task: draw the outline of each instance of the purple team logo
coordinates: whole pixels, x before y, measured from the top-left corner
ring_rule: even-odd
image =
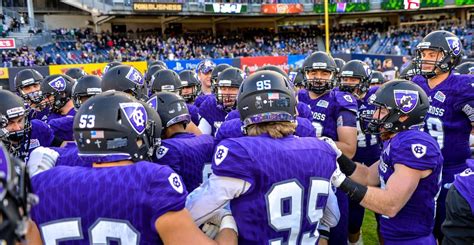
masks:
[[[137,70],[133,67],[131,67],[128,73],[127,72],[126,78],[135,83],[139,85],[143,85],[144,83],[143,78],[139,71]]]
[[[406,90],[394,90],[394,96],[396,105],[399,107],[402,112],[407,113],[411,112],[416,106],[418,104],[418,100],[419,94],[418,96],[418,91]]]
[[[148,119],[146,110],[143,105],[137,102],[131,102],[127,103],[120,103],[120,107],[126,116],[127,119],[133,128],[138,134],[142,134],[145,130],[147,121]]]
[[[64,91],[66,88],[66,82],[63,77],[57,77],[48,83],[52,88],[58,91]]]
[[[460,41],[458,37],[446,37],[446,40],[448,44],[454,55],[459,55],[461,51],[461,45]]]
[[[152,98],[147,101],[147,104],[152,108],[155,110],[157,110],[157,98],[158,97],[154,96]]]

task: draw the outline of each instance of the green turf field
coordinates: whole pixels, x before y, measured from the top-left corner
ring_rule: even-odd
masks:
[[[373,212],[369,211],[366,209],[363,223],[362,228],[362,230],[364,245],[374,245],[379,244],[378,239],[376,227],[377,227],[376,221]]]

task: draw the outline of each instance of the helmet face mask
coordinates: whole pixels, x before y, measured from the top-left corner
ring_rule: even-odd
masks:
[[[415,67],[416,73],[417,73],[427,78],[431,78],[443,72],[446,66],[444,63],[446,62],[446,56],[443,50],[439,49],[420,49],[416,51]]]
[[[193,103],[198,93],[200,83],[195,72],[191,70],[185,70],[179,73],[179,77],[181,81],[180,95],[185,99],[186,103]]]
[[[198,89],[197,86],[183,86],[183,82],[179,93],[187,103],[192,103],[195,99],[197,96]]]
[[[30,123],[28,119],[28,111],[24,107],[23,101],[18,95],[14,94],[9,91],[0,91],[0,96],[3,100],[0,104],[0,113],[2,132],[2,140],[11,153],[18,156],[20,154],[19,150],[27,138],[31,129]]]
[[[217,101],[217,103],[223,107],[225,111],[229,111],[235,108],[236,104],[238,91],[238,87],[226,86],[215,86],[215,93]]]
[[[428,97],[424,91],[417,85],[409,81],[403,80],[395,80],[386,83],[379,88],[376,93],[369,98],[369,103],[375,106],[375,113],[372,115],[359,115],[361,128],[364,133],[369,134],[383,134],[381,139],[387,139],[385,136],[405,130],[421,127],[429,107],[429,102]]]
[[[305,69],[304,72],[304,76],[305,84],[308,90],[314,93],[318,94],[322,94],[332,89],[333,87],[333,80],[334,72],[329,70],[317,69]]]
[[[433,31],[423,38],[423,40],[417,45],[416,50],[415,58],[413,62],[416,73],[428,79],[432,78],[440,74],[448,73],[456,67],[460,63],[462,56],[462,44],[458,37],[452,33],[445,31]]]
[[[316,94],[323,94],[328,91],[332,89],[334,84],[334,80],[336,77],[337,66],[333,58],[327,54],[319,51],[313,53],[304,60],[302,68],[303,72],[304,82],[308,90]]]
[[[42,82],[41,87],[42,97],[42,101],[40,107],[49,107],[53,112],[60,113],[60,111],[72,98],[72,88],[76,82],[73,79],[66,75],[52,75],[45,78]]]
[[[216,83],[212,87],[213,92],[216,98],[218,106],[223,108],[222,109],[228,112],[235,108],[236,104],[237,96],[240,87],[245,77],[245,73],[240,69],[231,67],[224,70],[224,71],[220,72]]]
[[[350,93],[355,95],[359,97],[367,92],[370,86],[370,82],[369,79],[372,73],[372,72],[368,65],[359,60],[353,60],[348,62],[347,62],[341,70],[339,77],[339,88],[341,91]]]

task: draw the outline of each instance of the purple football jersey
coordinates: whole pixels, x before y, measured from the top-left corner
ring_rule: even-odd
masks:
[[[155,221],[164,214],[170,211],[178,211],[184,208],[187,192],[178,175],[172,171],[169,167],[143,161],[126,166],[99,168],[59,166],[32,177],[32,184],[34,192],[39,196],[41,202],[32,209],[32,218],[36,223],[41,234],[44,244],[55,244],[59,241],[67,241],[67,244],[107,244],[110,239],[122,244],[163,244],[155,228]]]
[[[439,147],[434,139],[428,133],[417,130],[408,130],[400,132],[395,136],[389,140],[384,142],[382,155],[380,159],[379,170],[381,189],[385,188],[385,184],[393,173],[395,164],[402,164],[410,168],[420,170],[432,170],[431,174],[425,178],[421,179],[416,189],[408,201],[395,217],[391,218],[381,215],[380,224],[381,233],[384,238],[392,241],[401,240],[410,240],[422,237],[428,236],[433,232],[435,214],[436,200],[440,191],[441,181],[441,173],[443,158]]]
[[[76,111],[73,107],[66,115],[63,115],[53,112],[50,113],[47,120],[48,120],[48,123],[52,120],[59,118],[65,117],[66,116],[70,116],[74,117],[76,113]]]
[[[334,152],[330,146],[316,138],[288,136],[280,139],[272,139],[269,135],[224,139],[217,147],[213,159],[212,168],[214,175],[236,178],[244,180],[252,184],[246,193],[231,201],[230,206],[239,230],[239,244],[267,244],[272,241],[279,241],[290,244],[315,244],[318,238],[316,229],[327,202],[327,196],[331,187],[330,178],[336,168]]]
[[[222,140],[228,138],[232,138],[241,137],[245,136],[243,132],[243,122],[241,121],[239,115],[239,118],[235,118],[230,120],[226,120],[216,132],[215,139],[216,144]],[[316,132],[310,121],[306,118],[296,117],[297,126],[295,131],[295,135],[301,137],[316,137]]]
[[[337,131],[338,117],[342,111],[354,112],[354,122],[356,121],[357,103],[355,97],[348,93],[332,90],[329,92],[316,99],[311,99],[307,90],[300,90],[298,94],[298,100],[310,106],[312,113],[312,123],[316,130],[317,137],[326,136],[336,141],[338,140]]]
[[[199,108],[199,115],[204,119],[211,125],[212,129],[212,134],[210,135],[214,135],[216,131],[225,120],[226,116],[227,116],[227,112],[224,110],[222,105],[218,105],[217,102],[216,98],[213,96],[207,96],[206,100],[203,102]]]
[[[50,109],[48,108],[43,109],[45,110],[38,111],[31,108],[29,108],[30,110],[30,114],[29,112],[28,117],[30,120],[35,119],[40,120],[44,122],[46,122],[48,121],[48,117],[50,113]],[[27,107],[28,109],[28,106]]]
[[[201,94],[203,93],[199,94],[196,98],[194,102],[194,105],[199,108],[203,102],[208,98],[206,97],[214,97],[214,95],[212,94]]]
[[[68,144],[64,147],[49,147],[53,150],[54,150],[59,153],[59,157],[56,161],[56,166],[76,166],[87,167],[91,167],[93,163],[84,160],[78,156],[78,149],[76,145],[74,144]]]
[[[208,135],[204,135],[196,136],[191,133],[178,133],[171,138],[162,140],[161,146],[156,150],[156,154],[153,155],[152,161],[164,165],[168,165],[182,177],[188,192],[190,192],[199,186],[203,181],[203,170],[206,163],[210,166],[214,145],[214,140],[212,136]]]
[[[455,176],[454,185],[458,191],[470,205],[472,214],[474,217],[474,161],[473,159],[469,159],[467,163],[468,167],[466,170]]]
[[[26,162],[29,154],[36,148],[40,146],[46,147],[50,146],[54,139],[54,135],[52,130],[47,124],[42,121],[35,119],[30,121],[31,126],[31,130],[22,144],[18,153],[17,157],[25,161]]]
[[[380,158],[381,151],[381,147],[380,138],[376,135],[366,134],[362,132],[360,122],[358,119],[357,124],[358,133],[357,138],[357,148],[355,156],[354,155],[353,160],[357,162],[363,163],[369,166]],[[358,105],[359,109],[358,112],[358,116],[362,115],[371,117],[375,111],[375,106],[369,103],[369,98],[376,92],[379,87],[371,87],[363,98],[357,100]]]
[[[429,133],[438,143],[443,154],[444,160],[443,173],[447,175],[446,178],[450,178],[450,183],[452,182],[454,174],[458,173],[466,168],[465,160],[471,157],[471,153],[469,143],[469,138],[472,127],[470,123],[474,121],[474,77],[467,75],[458,75],[450,74],[447,79],[433,89],[429,88],[427,80],[421,76],[415,76],[412,81],[422,87],[429,97],[430,101],[430,106],[425,121],[425,131]]]
[[[225,118],[225,122],[226,121],[234,119],[239,119],[240,121],[240,114],[238,110],[239,109],[234,109],[230,111]]]
[[[297,104],[297,108],[298,116],[303,118],[307,118],[308,120],[312,121],[313,117],[312,118],[312,113],[311,109],[309,105],[303,102],[298,102]]]
[[[55,136],[60,139],[64,141],[72,141],[74,140],[73,133],[73,128],[74,116],[63,116],[65,117],[56,118],[49,121],[48,123],[53,131]]]
[[[188,111],[191,117],[191,121],[196,125],[200,124],[199,123],[199,108],[192,104],[187,104]]]

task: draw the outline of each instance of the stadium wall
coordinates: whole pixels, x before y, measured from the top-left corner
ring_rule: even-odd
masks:
[[[44,20],[47,25],[52,29],[67,28],[71,29],[74,28],[80,28],[91,27],[87,24],[92,20],[91,16],[81,15],[44,15]]]
[[[242,69],[247,72],[251,73],[261,66],[270,64],[279,66],[286,71],[291,71],[301,66],[306,56],[304,55],[291,55],[287,56],[265,56],[253,57],[231,58],[211,59],[217,64],[225,63]],[[73,67],[81,68],[89,74],[98,75],[102,75],[102,71],[106,64],[107,63],[96,63],[92,64],[79,64],[26,67],[0,68],[0,87],[11,90],[14,89],[13,81],[16,74],[23,69],[27,69],[32,68],[37,70],[45,76],[52,74],[60,74]],[[402,63],[402,56],[388,55],[358,54],[334,54],[334,57],[341,58],[347,61],[354,59],[358,59],[364,61],[369,59],[372,61],[376,59],[380,60],[382,62],[386,59],[392,59],[394,66],[401,67]],[[195,69],[197,65],[201,60],[197,59],[192,59],[188,60],[181,60],[165,61],[169,69],[179,72],[185,69]],[[144,74],[146,70],[146,61],[142,61],[138,62],[122,62],[125,64],[131,65],[135,67]]]

